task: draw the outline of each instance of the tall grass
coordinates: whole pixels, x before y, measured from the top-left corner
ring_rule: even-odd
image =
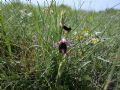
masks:
[[[119,24],[120,26],[120,16],[119,18],[120,11],[118,10],[110,9],[105,11],[99,12],[94,12],[92,11],[88,12],[84,11],[74,10],[64,5],[56,6],[56,2],[54,1],[47,7],[41,7],[39,4],[35,6],[29,3],[28,4],[24,4],[18,1],[14,1],[6,4],[1,2],[0,6],[0,89],[3,90],[119,90],[120,80],[120,49],[120,35],[119,33],[120,29]],[[53,46],[63,37],[70,41],[71,45],[68,49],[66,56],[60,53],[58,49]],[[64,21],[66,25],[72,28],[71,32],[67,33],[61,32],[60,22],[61,22],[61,12],[65,12],[63,16],[64,17]],[[99,42],[92,42],[91,43],[92,39],[96,39],[95,32],[101,32],[101,36],[98,36]],[[88,36],[84,36],[87,32]]]

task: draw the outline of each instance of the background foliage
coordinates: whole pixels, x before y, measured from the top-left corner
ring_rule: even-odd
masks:
[[[18,1],[14,1],[7,4],[0,2],[0,89],[3,90],[119,90],[120,88],[120,28],[120,10],[108,9],[106,11],[96,12],[90,11],[74,10],[64,5],[58,6],[53,1],[48,7],[44,7],[36,6],[29,4],[24,4]],[[60,40],[60,37],[64,37],[71,42],[71,47],[68,48],[68,55],[65,57],[59,53],[58,49],[54,47],[54,44]],[[66,24],[72,28],[71,32],[65,34],[61,34],[61,29],[59,25],[60,23],[61,14],[64,10],[65,13],[64,18]],[[93,44],[89,43],[94,36],[95,39],[95,32],[100,32],[101,34],[99,38],[99,42]],[[58,73],[62,74],[58,79],[57,77]],[[87,38],[83,35],[88,33]],[[87,30],[89,32],[83,32]],[[82,40],[80,36],[82,36]]]

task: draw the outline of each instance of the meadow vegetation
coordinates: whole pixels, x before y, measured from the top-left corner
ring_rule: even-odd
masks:
[[[28,4],[24,4],[18,1],[7,3],[0,2],[0,90],[120,90],[120,10],[108,9],[106,11],[102,11],[98,12],[90,11],[76,10],[64,5],[58,6],[53,2],[47,7],[41,7],[39,4],[35,6],[29,3]],[[62,39],[60,38],[64,38],[71,43],[67,50],[67,55],[60,53],[56,44]],[[59,26],[63,21],[66,26],[71,28],[71,32],[67,32]]]

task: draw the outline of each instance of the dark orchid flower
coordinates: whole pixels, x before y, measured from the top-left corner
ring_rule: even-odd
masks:
[[[58,48],[59,49],[59,53],[61,53],[66,54],[67,52],[68,47],[72,46],[71,45],[71,43],[64,38],[63,37],[60,41],[54,44],[53,45],[54,48]]]
[[[58,46],[59,52],[65,54],[67,52],[67,48],[69,44],[69,42],[64,38],[63,38],[58,42]]]
[[[61,42],[59,45],[59,51],[60,53],[64,53],[64,55],[67,51],[67,46],[65,42]]]
[[[63,25],[63,29],[67,31],[68,32],[72,31],[71,30],[71,27],[66,27],[68,26]]]

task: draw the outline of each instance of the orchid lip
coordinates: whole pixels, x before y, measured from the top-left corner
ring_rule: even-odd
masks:
[[[59,51],[60,53],[64,53],[64,55],[67,51],[67,46],[65,42],[63,42],[59,44]]]

